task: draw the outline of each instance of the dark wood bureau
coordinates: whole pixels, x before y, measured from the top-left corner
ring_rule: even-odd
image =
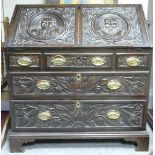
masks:
[[[12,130],[9,135],[10,147],[11,152],[21,152],[23,143],[31,142],[40,139],[123,139],[126,141],[132,141],[137,143],[137,151],[148,151],[149,137],[146,131],[146,124],[150,79],[150,75],[152,60],[152,48],[148,36],[147,27],[141,5],[17,5],[14,12],[11,23],[9,36],[6,46],[6,63],[8,74],[7,73],[10,93],[10,102],[11,124]]]

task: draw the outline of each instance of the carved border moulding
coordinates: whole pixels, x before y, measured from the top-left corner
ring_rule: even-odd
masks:
[[[22,8],[21,13],[21,15],[15,36],[13,42],[14,45],[18,46],[22,45],[43,44],[74,44],[75,38],[74,34],[75,32],[75,8]]]
[[[32,127],[36,128],[37,127],[42,128],[46,127],[47,128],[93,128],[102,127],[106,128],[111,127],[141,127],[142,124],[143,110],[144,109],[143,104],[139,103],[125,104],[98,104],[82,103],[81,102],[80,107],[76,107],[76,103],[72,103],[60,104],[53,103],[51,104],[38,104],[34,105],[28,104],[15,104],[16,128],[17,127],[21,128],[23,127],[27,128]],[[106,115],[112,111],[118,111],[120,115],[120,117],[116,119],[112,119]],[[40,114],[44,114],[48,111],[49,115],[51,116],[45,119],[40,119]]]
[[[107,95],[144,95],[145,93],[146,80],[146,76],[140,75],[142,76],[101,76],[85,75],[81,75],[80,73],[80,80],[77,80],[77,76],[71,75],[73,76],[55,76],[53,75],[52,77],[46,76],[13,76],[13,94],[16,95],[46,95],[59,95],[57,96],[64,95],[94,95],[98,95],[102,96]],[[50,88],[46,90],[41,90],[37,88],[37,81],[39,81],[40,80],[45,80],[49,81],[50,85]],[[117,90],[112,90],[107,87],[108,82],[113,80],[118,79],[116,80],[120,82],[120,86]]]
[[[136,13],[136,8],[132,7],[123,7],[125,8],[119,7],[115,7],[113,8],[84,8],[82,9],[83,15],[83,44],[89,44],[116,45],[134,45],[143,44],[143,41],[140,28],[139,26],[137,12]]]

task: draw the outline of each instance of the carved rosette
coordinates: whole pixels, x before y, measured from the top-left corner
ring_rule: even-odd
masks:
[[[55,76],[53,75],[52,77],[48,76],[13,76],[13,94],[16,95],[22,94],[29,95],[59,95],[57,96],[66,95],[98,95],[102,96],[107,95],[144,95],[145,93],[146,81],[146,76],[142,75],[138,76],[109,76],[105,75],[105,76],[84,75],[80,75],[80,80],[77,80],[77,79],[76,75],[60,76]],[[51,87],[47,90],[41,90],[37,88],[37,81],[39,81],[40,80],[45,80],[49,81]],[[112,90],[107,87],[107,83],[113,79],[118,79],[116,80],[120,82],[120,88],[116,90]]]
[[[110,8],[104,7],[106,8],[84,8],[82,9],[83,17],[83,44],[89,44],[110,45],[108,44],[115,45],[136,45],[143,44],[143,41],[137,15],[136,8],[132,7],[116,7]]]
[[[132,56],[126,55],[119,55],[118,58],[118,67],[119,67],[123,68],[121,67],[128,68],[129,67],[127,63],[127,59],[131,57]],[[141,63],[137,66],[140,67],[148,67],[148,56],[146,55],[142,56],[134,56],[136,59],[137,57],[140,62]]]
[[[19,46],[23,45],[42,44],[74,44],[75,36],[74,38],[75,28],[75,8],[22,8],[18,26],[17,29],[13,42],[13,45]]]
[[[39,67],[40,65],[40,60],[39,55],[10,55],[9,58],[9,63],[10,67],[20,67],[18,63],[18,61],[21,57],[26,56],[28,56],[32,61],[29,67]]]
[[[92,58],[91,56],[87,56],[81,55],[83,56],[64,56],[65,58],[65,63],[60,67],[97,67],[92,64]],[[112,67],[112,56],[101,56],[101,58],[105,60],[105,64],[104,64],[98,67],[103,67],[108,68]],[[47,67],[58,67],[60,66],[56,66],[51,62],[52,56],[47,56]]]
[[[23,128],[21,127],[30,128],[28,127],[37,128],[45,128],[43,127],[50,128],[96,128],[101,127],[105,128],[112,127],[118,127],[122,128],[127,127],[141,127],[142,123],[143,111],[143,104],[139,103],[125,104],[100,104],[92,103],[94,104],[86,103],[81,103],[81,107],[76,108],[75,104],[71,104],[67,103],[63,104],[55,103],[51,103],[53,104],[38,104],[34,105],[28,104],[15,104],[15,105],[16,127]],[[120,113],[120,117],[117,119],[110,119],[107,115],[107,113],[111,110],[116,110]],[[48,111],[51,115],[53,117],[51,117],[47,120],[39,120],[38,115],[44,111]]]

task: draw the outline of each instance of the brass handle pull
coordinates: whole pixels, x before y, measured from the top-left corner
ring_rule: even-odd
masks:
[[[75,108],[80,108],[81,107],[81,103],[77,101],[75,105],[77,107]]]
[[[50,81],[46,80],[39,80],[37,83],[37,88],[41,90],[48,90],[50,87]]]
[[[91,62],[93,65],[97,66],[101,66],[105,64],[106,62],[107,61],[103,58],[98,56],[94,56],[96,57],[92,57]]]
[[[120,81],[116,80],[110,80],[109,82],[108,80],[107,87],[111,90],[116,90],[120,88],[121,86],[121,85]]]
[[[19,57],[17,61],[18,65],[23,66],[30,66],[28,65],[32,64],[32,59],[30,57],[26,56],[21,56],[23,57]]]
[[[51,63],[52,63],[57,66],[61,66],[64,65],[64,64],[66,60],[64,59],[66,58],[61,55],[57,55],[51,58]]]
[[[115,119],[119,119],[121,115],[119,111],[117,110],[109,110],[107,113],[107,117],[110,119],[117,120]]]
[[[38,115],[38,119],[42,120],[43,121],[49,120],[52,116],[50,112],[48,111],[43,111],[45,112],[40,112]]]
[[[135,67],[140,65],[141,61],[136,57],[131,57],[127,58],[126,62],[128,66]]]

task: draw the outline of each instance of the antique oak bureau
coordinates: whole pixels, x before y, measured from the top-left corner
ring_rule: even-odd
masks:
[[[148,148],[149,137],[146,131],[146,124],[149,88],[152,53],[152,48],[148,37],[147,26],[141,5],[17,5],[14,12],[11,22],[9,36],[6,45],[6,59],[10,97],[11,129],[9,137],[11,152],[21,152],[23,143],[33,142],[39,139],[123,139],[127,141],[137,142],[137,150],[145,152]]]

